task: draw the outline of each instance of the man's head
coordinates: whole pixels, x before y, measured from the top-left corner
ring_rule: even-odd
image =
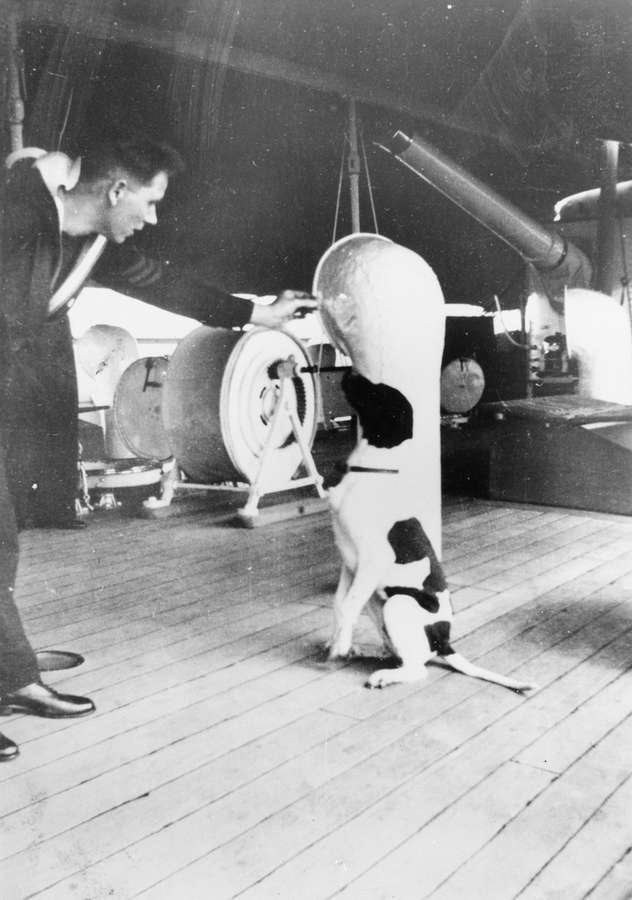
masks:
[[[107,139],[91,146],[82,154],[80,176],[77,185],[66,194],[66,201],[72,205],[79,227],[89,224],[90,230],[102,233],[113,243],[121,243],[146,224],[157,224],[157,205],[165,194],[170,177],[183,169],[183,163],[177,152],[167,145],[142,137],[116,139]]]

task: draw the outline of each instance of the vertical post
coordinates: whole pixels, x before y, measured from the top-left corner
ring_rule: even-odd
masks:
[[[611,140],[603,140],[601,144],[600,157],[600,176],[599,215],[597,231],[597,261],[595,277],[595,289],[610,296],[614,292],[617,273],[617,255],[615,251],[617,236],[617,184],[619,149],[619,142]]]
[[[356,106],[356,102],[354,98],[350,98],[349,103],[349,139],[348,170],[350,183],[351,213],[352,232],[356,233],[360,232],[360,204],[359,199],[360,159],[358,148],[358,140]]]
[[[21,68],[19,62],[20,49],[18,35],[18,11],[12,3],[7,10],[7,31],[9,47],[8,60],[9,92],[8,117],[11,152],[22,149],[23,145],[24,104],[21,91]]]

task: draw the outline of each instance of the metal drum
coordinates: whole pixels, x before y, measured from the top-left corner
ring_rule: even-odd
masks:
[[[162,416],[162,405],[164,386],[168,374],[169,360],[165,357],[144,357],[134,361],[124,372],[120,378],[114,394],[113,407],[114,426],[118,437],[130,451],[124,455],[142,459],[167,460],[172,454]]]
[[[128,457],[130,454],[116,432],[112,407],[115,390],[122,375],[127,368],[139,355],[136,341],[130,333],[120,327],[101,324],[90,327],[74,344],[74,348],[80,408],[91,405],[102,408],[97,412],[81,412],[80,419],[102,428],[105,448],[106,458]]]
[[[77,373],[79,402],[111,405],[116,386],[122,374],[132,361],[138,358],[138,349],[136,341],[131,334],[122,328],[108,325],[96,325],[89,328],[74,342],[74,349]]]
[[[482,369],[475,360],[468,358],[458,358],[450,362],[442,369],[440,383],[441,408],[448,414],[464,414],[469,412],[479,403],[485,388],[485,379]]]
[[[180,342],[171,358],[163,395],[162,413],[169,444],[180,468],[194,481],[210,484],[239,481],[252,482],[258,472],[262,451],[270,432],[270,423],[279,395],[279,381],[275,377],[274,364],[292,356],[300,366],[310,366],[310,360],[302,344],[285,331],[254,328],[245,333],[202,327],[192,332]],[[289,421],[285,416],[277,433],[266,481],[268,491],[286,485],[302,461],[300,449],[294,437]],[[318,401],[317,386],[312,374],[304,373],[291,379],[306,442],[311,446],[316,430]]]
[[[85,461],[81,463],[86,479],[87,490],[109,493],[119,489],[136,488],[141,488],[159,483],[163,473],[161,466],[154,460],[128,458],[130,459],[114,459],[98,461]]]

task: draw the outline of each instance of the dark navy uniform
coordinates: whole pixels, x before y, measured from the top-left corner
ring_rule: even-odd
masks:
[[[73,267],[80,252],[92,238],[73,238],[60,234],[58,210],[38,170],[29,159],[18,162],[10,171],[4,184],[0,271],[0,696],[40,679],[35,657],[24,632],[12,597],[18,556],[17,531],[30,517],[39,525],[74,516],[77,477],[78,411],[75,365],[70,327],[65,309],[49,320],[48,307],[51,296]],[[162,308],[197,319],[203,324],[222,327],[241,327],[251,319],[252,303],[224,292],[176,266],[144,257],[132,244],[109,245],[89,277],[98,283]]]

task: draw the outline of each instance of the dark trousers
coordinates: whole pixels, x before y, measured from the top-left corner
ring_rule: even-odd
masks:
[[[13,361],[13,378],[6,400],[5,434],[6,470],[19,529],[27,524],[47,526],[74,518],[77,489],[77,455],[78,439],[77,390],[74,357],[68,321],[65,317],[47,322],[29,351]]]
[[[34,652],[26,636],[14,599],[14,589],[18,560],[18,532],[12,497],[8,487],[2,442],[0,440],[0,696],[40,680],[39,670]]]
[[[65,316],[46,324],[39,338],[29,350],[12,359],[12,372],[0,414],[0,696],[41,679],[34,652],[26,636],[14,599],[14,589],[19,553],[18,531],[29,521],[33,524],[45,524],[74,515],[74,501],[77,485],[77,390],[70,330]]]

